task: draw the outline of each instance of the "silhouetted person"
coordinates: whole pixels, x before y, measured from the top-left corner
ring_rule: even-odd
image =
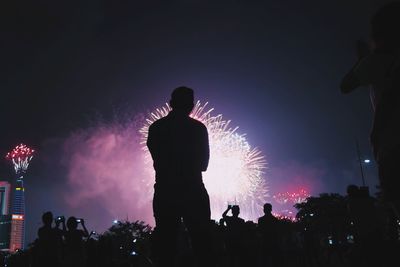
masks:
[[[245,227],[245,221],[239,217],[240,211],[240,207],[237,205],[228,205],[228,207],[223,213],[221,222],[226,224],[226,244],[229,258],[230,266],[244,266],[243,247],[244,243],[243,243]],[[232,216],[228,216],[227,213],[231,210]]]
[[[222,223],[223,221],[226,225],[228,230],[231,229],[236,230],[234,229],[241,228],[242,228],[245,222],[244,219],[243,219],[239,217],[240,211],[240,207],[237,205],[228,205],[227,209],[223,212],[222,217]],[[232,216],[229,216],[227,215],[230,210],[232,212]]]
[[[69,217],[67,221],[67,226],[68,230],[64,233],[65,239],[65,260],[66,266],[71,267],[78,267],[85,266],[85,257],[83,239],[84,237],[88,237],[89,234],[85,226],[83,219],[78,219],[74,217]],[[83,230],[77,229],[79,222],[82,226]]]
[[[264,211],[264,215],[258,219],[258,229],[260,236],[261,240],[260,253],[260,266],[276,266],[280,260],[279,237],[279,231],[278,220],[272,213],[272,206],[270,203],[266,203],[263,208]]]
[[[154,251],[158,266],[173,266],[176,253],[176,245],[179,226],[182,220],[187,228],[194,253],[197,258],[199,266],[212,266],[212,262],[207,262],[211,253],[208,248],[207,242],[210,225],[210,208],[209,197],[202,180],[202,172],[207,170],[209,159],[209,152],[208,133],[204,124],[188,116],[194,107],[194,95],[192,89],[185,87],[178,87],[172,93],[170,103],[172,110],[167,116],[156,121],[150,126],[147,143],[150,152],[153,159],[156,176],[154,188],[153,210],[156,224]]]
[[[47,212],[42,215],[42,219],[43,225],[38,231],[38,240],[37,244],[38,246],[37,250],[39,263],[39,266],[60,266],[60,255],[62,243],[62,240],[56,228],[53,228],[52,224],[53,222],[53,215],[51,212]]]
[[[367,44],[359,42],[358,47],[358,55],[359,59],[352,69],[344,78],[341,84],[341,92],[348,93],[361,86],[371,86],[371,100],[374,113],[374,120],[370,137],[371,143],[378,165],[380,182],[384,198],[395,206],[398,214],[400,207],[400,170],[397,166],[400,161],[400,57],[399,53],[400,49],[400,2],[393,2],[380,9],[372,19],[371,23],[372,29],[372,51],[370,52]]]

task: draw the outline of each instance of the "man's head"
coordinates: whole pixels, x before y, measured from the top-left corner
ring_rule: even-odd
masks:
[[[48,211],[49,212],[45,212],[42,216],[42,221],[44,225],[51,225],[53,220],[53,216],[52,212]]]
[[[263,209],[265,214],[270,214],[272,211],[272,205],[270,203],[266,203],[265,205],[264,203]]]
[[[238,217],[239,213],[240,213],[240,209],[238,205],[233,205],[232,208],[232,214],[234,217]]]
[[[67,226],[69,230],[73,230],[77,229],[78,223],[77,224],[77,219],[74,217],[72,216],[68,218],[67,222]]]
[[[178,110],[183,112],[189,115],[192,110],[194,106],[194,94],[193,90],[187,87],[182,86],[175,89],[174,90],[171,95],[170,104],[173,110]]]

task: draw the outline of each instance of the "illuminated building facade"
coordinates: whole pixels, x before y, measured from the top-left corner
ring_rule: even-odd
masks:
[[[25,203],[24,186],[23,182],[24,176],[28,168],[30,162],[33,156],[34,150],[22,144],[16,146],[13,150],[7,153],[6,158],[12,162],[15,171],[16,177],[15,189],[14,194],[12,206],[11,219],[11,226],[10,249],[11,251],[15,251],[20,249],[24,249],[25,237]]]
[[[12,206],[11,227],[10,250],[13,251],[24,248],[25,236],[25,199],[23,182],[23,178],[22,176],[17,179],[14,194],[13,204]]]

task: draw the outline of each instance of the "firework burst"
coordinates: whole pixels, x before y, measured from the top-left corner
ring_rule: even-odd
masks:
[[[300,189],[299,191],[295,192],[291,192],[279,193],[273,196],[274,200],[280,204],[284,204],[288,203],[293,204],[305,202],[310,195],[305,189]]]
[[[202,105],[198,100],[190,116],[195,119],[200,121],[207,127],[209,135],[210,151],[211,156],[208,169],[203,176],[204,182],[210,196],[212,213],[212,218],[220,218],[228,203],[240,205],[241,209],[241,216],[247,219],[254,219],[259,216],[262,210],[262,205],[266,202],[267,194],[267,189],[264,178],[264,171],[266,167],[266,161],[260,150],[251,147],[246,138],[245,135],[237,133],[238,127],[230,127],[231,120],[225,120],[221,114],[217,115],[213,115],[214,108],[208,108],[208,103]],[[146,120],[144,125],[140,130],[142,138],[141,143],[143,149],[146,153],[147,161],[150,162],[150,154],[146,145],[149,127],[152,123],[161,118],[166,116],[172,109],[167,103],[166,105],[151,112]],[[149,168],[152,164],[148,164]]]
[[[34,150],[30,148],[23,144],[21,144],[17,146],[11,151],[6,154],[6,159],[11,160],[14,166],[15,173],[26,172],[30,162],[33,157]]]

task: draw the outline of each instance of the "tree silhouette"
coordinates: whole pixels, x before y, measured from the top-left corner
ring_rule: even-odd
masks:
[[[309,197],[306,202],[295,204],[294,206],[298,211],[296,217],[305,231],[311,231],[315,234],[333,240],[331,241],[327,240],[327,242],[331,242],[343,241],[346,232],[350,226],[347,214],[346,198],[338,194],[330,194],[324,193],[317,197]]]
[[[119,221],[113,225],[103,234],[99,238],[99,242],[104,244],[108,244],[111,248],[113,261],[116,262],[137,261],[138,257],[141,261],[146,260],[150,257],[150,240],[152,232],[152,228],[147,224],[142,221],[138,221],[132,222],[127,221],[123,222]]]

